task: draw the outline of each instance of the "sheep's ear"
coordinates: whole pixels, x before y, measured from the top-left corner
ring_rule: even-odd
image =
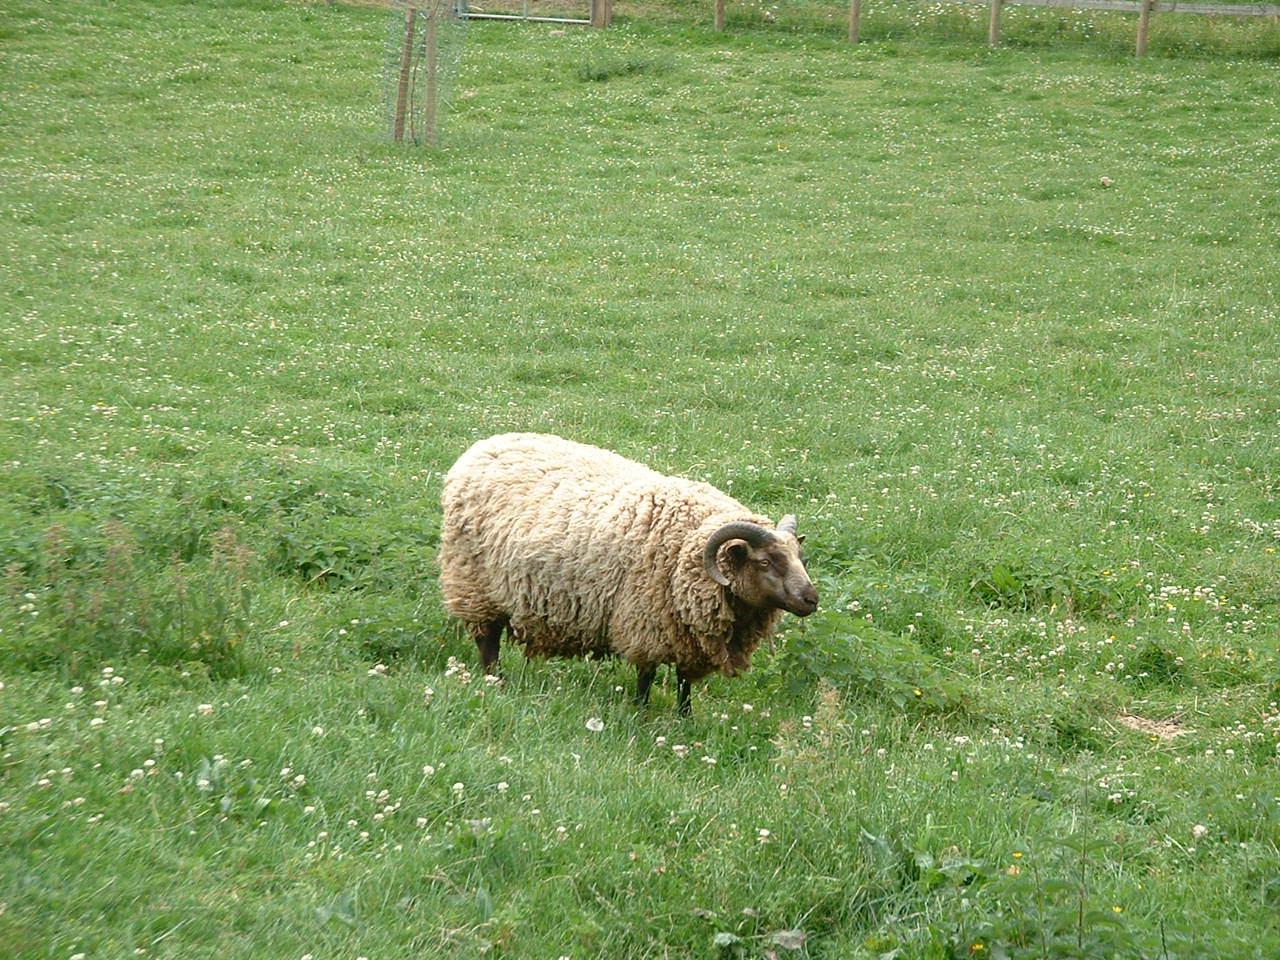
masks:
[[[796,539],[799,544],[803,545],[806,539],[806,535],[801,534],[796,536]]]
[[[730,566],[735,568],[740,567],[749,559],[751,547],[746,540],[734,539],[723,544],[720,549],[720,557],[726,560]]]

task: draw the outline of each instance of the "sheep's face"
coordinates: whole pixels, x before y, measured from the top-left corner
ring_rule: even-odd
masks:
[[[718,548],[717,566],[727,576],[731,592],[742,602],[757,608],[780,608],[801,617],[809,615],[817,609],[819,597],[807,573],[803,543],[804,537],[778,530],[764,545],[753,546],[745,539],[731,539]]]

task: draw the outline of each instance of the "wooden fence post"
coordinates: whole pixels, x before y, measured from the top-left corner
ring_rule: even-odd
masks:
[[[1141,0],[1141,4],[1135,52],[1135,56],[1144,56],[1147,50],[1152,9],[1154,4],[1152,0]]]
[[[591,5],[591,26],[598,29],[603,29],[609,27],[612,21],[612,0],[592,0]]]
[[[438,144],[438,36],[437,4],[433,4],[428,16],[426,38],[426,91],[425,142],[432,147]]]
[[[406,13],[405,39],[402,52],[393,130],[393,140],[400,143],[403,139],[412,62],[416,17],[417,9],[410,7]]]
[[[991,0],[990,7],[989,36],[988,41],[990,46],[994,47],[999,45],[1000,41],[1001,23],[1001,19],[1003,0]]]
[[[725,0],[716,0],[715,11],[715,30],[720,31],[725,30]]]
[[[861,0],[850,0],[850,6],[848,38],[849,42],[855,44],[860,42]]]

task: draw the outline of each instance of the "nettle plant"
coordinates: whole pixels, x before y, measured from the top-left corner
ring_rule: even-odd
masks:
[[[894,590],[872,578],[847,577],[839,590],[823,582],[824,607],[803,621],[791,625],[771,650],[757,655],[758,683],[796,693],[812,690],[824,680],[849,695],[887,702],[900,709],[946,712],[963,708],[961,687],[936,653],[948,640],[952,629],[939,614],[934,599],[915,590]]]

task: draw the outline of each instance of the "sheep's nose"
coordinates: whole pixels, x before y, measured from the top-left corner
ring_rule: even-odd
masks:
[[[798,616],[804,617],[816,611],[819,601],[819,596],[816,589],[809,583],[798,592],[789,608],[790,612]]]

